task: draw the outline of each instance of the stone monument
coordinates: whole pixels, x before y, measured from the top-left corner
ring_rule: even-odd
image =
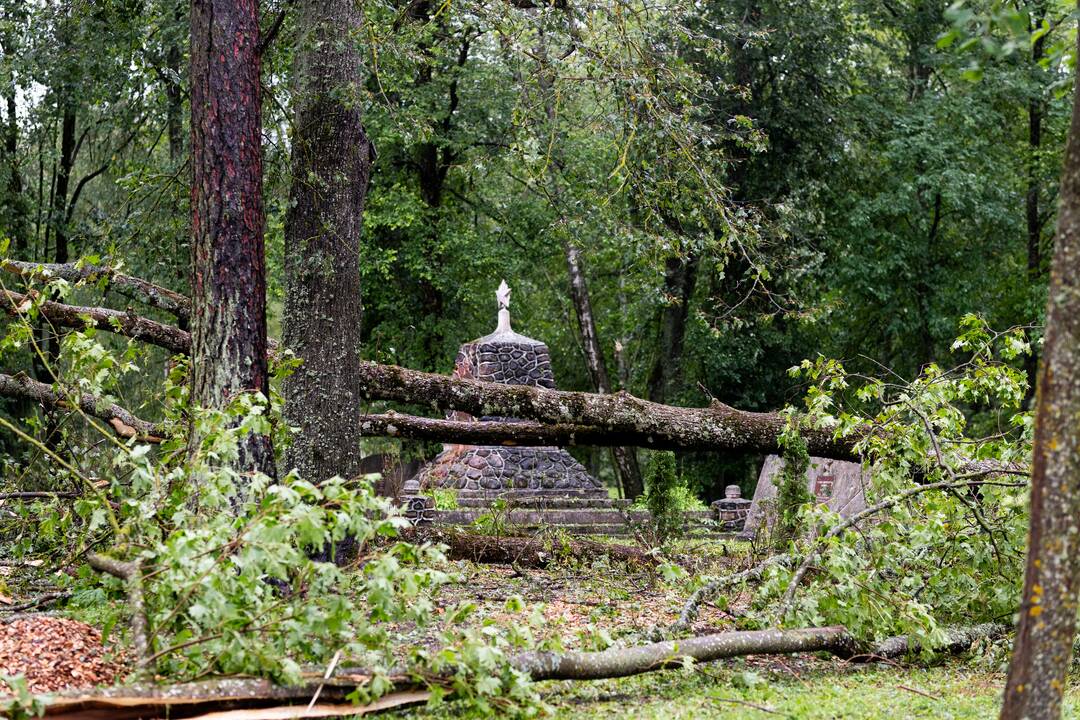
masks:
[[[865,488],[869,483],[869,474],[862,468],[861,464],[812,456],[806,474],[807,488],[818,503],[827,505],[829,509],[846,518],[866,508]],[[771,526],[775,513],[776,482],[785,463],[779,455],[769,455],[763,464],[741,536],[751,540],[762,525]]]
[[[607,491],[599,481],[589,475],[585,468],[566,451],[555,447],[478,446],[447,444],[439,455],[421,468],[406,489],[438,487],[456,490],[459,497],[493,497],[508,494],[522,496],[568,496],[586,499],[608,499]],[[455,361],[454,376],[504,384],[532,385],[552,389],[556,387],[548,348],[544,343],[517,333],[510,327],[510,290],[504,281],[497,290],[498,324],[493,333],[462,345]],[[449,418],[460,421],[477,421],[471,415],[460,412],[449,413]],[[479,421],[518,421],[513,418],[481,417]]]

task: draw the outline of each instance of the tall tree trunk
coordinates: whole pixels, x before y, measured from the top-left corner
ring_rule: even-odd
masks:
[[[191,59],[192,239],[193,261],[192,286],[193,318],[191,399],[197,407],[222,408],[241,392],[269,393],[265,305],[266,294],[263,237],[260,70],[258,0],[193,0],[191,7]],[[238,469],[274,474],[274,460],[270,437],[251,434],[242,440]]]
[[[1054,255],[1051,269],[1044,352],[1037,392],[1035,441],[1032,468],[1030,522],[1027,560],[1019,626],[1000,718],[1006,720],[1059,718],[1075,630],[1080,584],[1080,407],[1080,94],[1074,90],[1073,114],[1066,151]]]
[[[1042,234],[1043,220],[1040,215],[1040,198],[1042,190],[1039,156],[1041,148],[1042,126],[1045,107],[1043,96],[1044,89],[1040,84],[1028,102],[1028,134],[1027,187],[1025,197],[1025,211],[1027,242],[1027,275],[1029,282],[1038,282],[1043,274]],[[1027,398],[1030,402],[1034,397],[1035,383],[1038,366],[1038,355],[1034,348],[1025,361],[1025,370],[1029,383]],[[1031,45],[1031,63],[1033,75],[1040,73],[1039,63],[1045,55],[1046,34],[1039,36]],[[1046,10],[1043,3],[1037,3],[1034,7],[1031,29],[1039,27],[1045,18]]]
[[[52,260],[57,263],[66,263],[69,258],[67,219],[67,199],[75,156],[76,111],[69,96],[69,90],[65,90],[61,97],[62,114],[61,123],[61,149],[50,211],[50,221],[46,233],[46,239],[51,234],[54,240],[54,249]],[[45,321],[41,326],[41,349],[44,359],[35,356],[35,374],[44,382],[52,383],[59,371],[60,347],[63,335],[62,330]],[[58,451],[60,440],[60,416],[51,410],[46,416],[44,443],[52,451]]]
[[[664,290],[669,302],[660,312],[659,346],[648,381],[648,399],[654,402],[668,403],[681,378],[683,348],[690,301],[695,287],[700,258],[697,254],[686,257],[671,257],[666,260]]]
[[[578,322],[579,335],[585,354],[587,367],[595,390],[601,394],[611,393],[612,388],[599,339],[587,284],[581,263],[580,250],[567,242],[564,247],[572,298]],[[636,454],[632,448],[611,447],[611,456],[625,497],[636,497],[645,490]]]
[[[363,127],[359,99],[355,97],[362,74],[362,57],[351,35],[361,24],[361,13],[354,0],[304,0],[300,7],[300,23],[305,32],[296,61],[297,89],[294,97],[295,129],[293,138],[291,203],[285,221],[286,283],[284,344],[304,361],[286,382],[286,419],[300,430],[286,453],[288,466],[297,468],[305,478],[318,482],[337,474],[347,478],[359,473],[362,410],[359,384],[361,299],[359,255],[363,208],[373,160],[371,146]]]
[[[3,18],[10,28],[3,33],[2,46],[4,64],[3,97],[6,109],[6,121],[4,131],[4,150],[9,172],[7,185],[9,209],[9,221],[7,231],[11,237],[14,257],[19,260],[29,260],[29,220],[27,203],[23,195],[23,183],[18,157],[18,147],[19,129],[17,109],[17,88],[13,64],[17,55],[18,44],[15,36],[20,26],[18,23],[22,14],[22,2],[13,3]]]
[[[181,78],[181,68],[182,52],[178,38],[170,41],[166,51],[165,63],[167,74],[164,85],[166,97],[167,128],[170,160],[175,167],[182,159],[184,154],[183,123],[183,103]],[[183,15],[179,0],[174,10],[173,19],[178,27],[181,23]]]

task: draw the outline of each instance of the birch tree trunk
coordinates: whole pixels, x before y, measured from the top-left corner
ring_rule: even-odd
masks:
[[[191,70],[192,252],[193,256],[192,293],[193,313],[191,399],[197,407],[223,408],[239,393],[250,392],[269,393],[265,304],[266,291],[263,234],[260,70],[258,0],[193,0],[191,7]],[[238,469],[274,474],[274,460],[270,437],[252,434],[243,439]]]
[[[352,35],[361,25],[361,13],[355,0],[306,0],[299,5],[301,37],[296,63],[295,128],[293,139],[291,200],[285,223],[286,273],[284,344],[304,362],[285,382],[286,420],[300,430],[286,453],[288,467],[296,467],[307,480],[322,481],[336,474],[349,478],[359,472],[361,407],[359,382],[361,299],[359,253],[363,209],[373,159],[371,145],[364,131],[357,91],[363,76],[362,58]]]
[[[1037,389],[1035,441],[1032,466],[1030,522],[1027,561],[1019,625],[1000,717],[1004,720],[1041,720],[1061,717],[1066,675],[1070,662],[1077,615],[1077,593],[1080,588],[1080,95],[1074,91],[1074,103],[1060,192],[1061,200],[1050,280],[1044,352]]]

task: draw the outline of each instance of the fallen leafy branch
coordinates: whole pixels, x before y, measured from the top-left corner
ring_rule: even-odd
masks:
[[[93,282],[104,281],[108,287],[131,299],[165,311],[185,322],[190,319],[192,301],[184,295],[134,276],[126,275],[106,266],[71,263],[33,263],[5,259],[0,262],[0,269],[27,279],[39,281],[47,281],[57,278],[72,282]]]
[[[141,442],[160,443],[165,435],[163,427],[139,418],[121,406],[106,402],[97,396],[87,393],[77,395],[78,408],[87,415],[106,421],[118,436],[125,438],[138,438]],[[24,375],[13,375],[0,374],[0,396],[34,400],[46,408],[70,408],[70,402],[68,398],[54,391],[49,385],[34,380]]]
[[[890,497],[851,516],[818,538],[803,558],[787,588],[776,617],[778,621],[786,615],[798,586],[807,571],[829,540],[836,537],[869,517],[890,508],[915,495],[934,490],[945,490],[991,484],[1014,486],[1021,486],[1026,483],[1005,483],[985,480],[971,479],[972,480],[948,481],[915,486]],[[753,567],[735,574],[717,579],[698,588],[686,602],[678,620],[666,629],[666,633],[675,634],[686,632],[696,617],[701,604],[721,590],[748,580],[760,580],[766,569],[774,565],[790,566],[800,559],[797,554],[788,553],[770,557]],[[998,474],[996,468],[990,467],[984,474],[991,475]]]

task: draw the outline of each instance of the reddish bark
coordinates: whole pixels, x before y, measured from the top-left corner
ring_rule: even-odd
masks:
[[[258,0],[193,0],[191,8],[192,243],[193,259],[192,288],[193,314],[191,399],[198,407],[221,408],[241,392],[269,393],[265,306],[265,272],[263,236],[260,70]],[[252,435],[242,443],[240,468],[273,474],[273,453],[269,437]]]

